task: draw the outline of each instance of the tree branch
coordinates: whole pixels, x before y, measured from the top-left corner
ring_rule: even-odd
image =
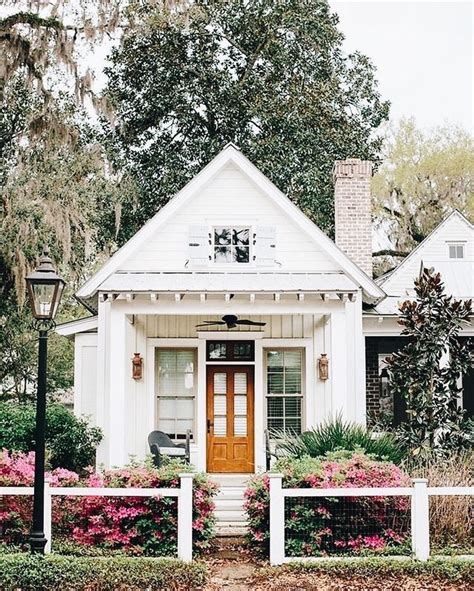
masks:
[[[384,256],[388,256],[405,257],[409,255],[409,252],[395,250],[389,249],[383,249],[372,253],[372,257]]]

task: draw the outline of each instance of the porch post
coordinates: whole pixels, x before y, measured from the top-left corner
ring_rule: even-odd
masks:
[[[127,365],[126,352],[126,314],[111,305],[109,338],[108,345],[109,370],[108,391],[106,396],[109,416],[107,435],[109,440],[108,467],[121,466],[126,463],[125,443],[127,422],[125,401],[126,389],[126,370],[131,371],[131,361]]]
[[[347,340],[345,311],[343,307],[340,311],[332,312],[330,318],[331,346],[331,352],[329,370],[329,378],[331,382],[331,404],[328,410],[328,416],[336,417],[339,413],[345,421],[348,417],[347,408],[348,369],[347,366]]]

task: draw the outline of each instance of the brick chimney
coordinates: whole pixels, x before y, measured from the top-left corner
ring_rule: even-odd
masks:
[[[368,275],[372,278],[372,231],[371,198],[370,188],[372,172],[372,162],[352,158],[341,161],[336,161],[333,172],[335,184],[335,242],[342,251]]]

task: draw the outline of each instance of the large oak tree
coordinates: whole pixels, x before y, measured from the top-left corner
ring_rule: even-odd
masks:
[[[128,167],[139,184],[141,192],[138,202],[124,209],[123,239],[128,237],[211,159],[228,142],[232,141],[309,216],[330,234],[333,229],[333,202],[331,173],[334,160],[351,156],[377,160],[380,143],[374,132],[388,116],[388,105],[378,94],[374,67],[366,56],[357,53],[345,56],[342,47],[343,37],[337,26],[338,18],[323,0],[243,0],[231,2],[224,0],[197,0],[189,5],[168,10],[153,9],[148,2],[136,2],[133,7],[135,21],[142,24],[126,32],[120,46],[112,54],[107,95],[114,105],[116,121],[110,139],[123,166]]]

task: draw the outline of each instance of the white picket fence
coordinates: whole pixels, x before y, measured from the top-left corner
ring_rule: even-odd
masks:
[[[474,487],[428,487],[427,479],[412,479],[413,487],[375,488],[333,488],[329,489],[297,488],[283,488],[283,474],[269,474],[270,481],[270,564],[277,565],[293,561],[310,560],[320,560],[320,558],[302,557],[285,557],[285,498],[326,497],[384,497],[405,496],[411,498],[411,529],[412,551],[415,558],[422,561],[428,560],[430,553],[429,496],[436,496],[474,495]]]
[[[192,523],[193,501],[193,473],[183,473],[179,475],[180,481],[180,488],[104,488],[70,487],[51,487],[49,482],[45,482],[44,511],[44,531],[47,541],[45,552],[50,554],[52,541],[52,496],[88,496],[95,497],[99,496],[110,497],[176,497],[178,506],[177,525],[177,554],[180,559],[186,561],[192,561]],[[0,487],[0,495],[33,495],[34,489],[30,487]]]

